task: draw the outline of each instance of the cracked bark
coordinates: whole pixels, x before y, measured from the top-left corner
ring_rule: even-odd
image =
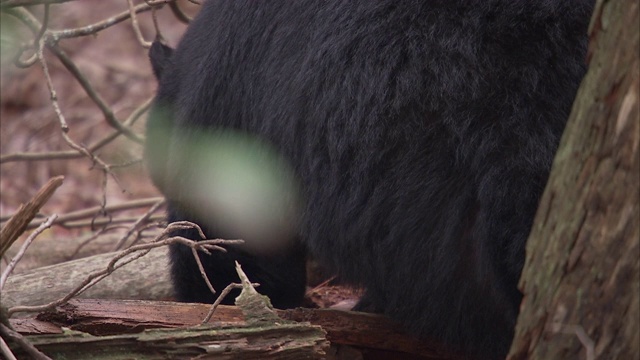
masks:
[[[590,28],[589,70],[580,88],[529,238],[526,262],[520,285],[525,295],[509,359],[638,359],[640,352],[640,285],[639,176],[640,172],[639,55],[639,6],[636,0],[598,1]]]

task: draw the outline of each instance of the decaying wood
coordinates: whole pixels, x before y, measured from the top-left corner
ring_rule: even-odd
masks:
[[[28,340],[40,350],[52,358],[79,359],[124,359],[180,359],[187,358],[212,359],[325,359],[328,346],[324,331],[320,327],[296,322],[267,323],[228,327],[217,325],[210,325],[198,327],[147,330],[143,332],[101,336],[97,336],[72,330],[65,330],[63,334],[28,336]],[[15,350],[18,357],[22,355],[19,350]]]
[[[200,323],[211,307],[205,304],[189,304],[169,302],[122,300],[107,300],[75,299],[51,312],[39,315],[37,319],[11,319],[12,326],[18,331],[24,334],[47,334],[58,331],[62,327],[94,335],[110,335],[137,332],[147,329],[193,327]],[[405,334],[400,327],[387,318],[379,315],[326,309],[297,309],[293,310],[275,310],[284,321],[306,322],[322,327],[327,333],[327,338],[332,344],[347,345],[387,352],[403,359],[414,354],[414,358],[431,359],[454,359],[450,355],[427,342],[415,339]],[[221,305],[217,308],[208,324],[223,328],[244,327],[248,325],[239,307]]]
[[[49,180],[37,193],[30,201],[25,204],[21,205],[15,215],[10,218],[0,231],[0,257],[4,255],[7,250],[11,245],[25,230],[31,221],[38,213],[40,209],[50,198],[59,186],[61,186],[64,178],[62,175]]]
[[[320,359],[326,358],[329,347],[325,332],[321,327],[282,319],[278,317],[266,297],[257,293],[237,263],[237,274],[243,279],[239,305],[243,318],[241,323],[235,323],[231,326],[218,323],[195,326],[166,329],[144,329],[147,316],[143,316],[142,326],[127,331],[114,331],[113,335],[98,334],[89,332],[65,329],[60,333],[49,335],[31,335],[28,339],[28,348],[34,351],[39,351],[52,358],[83,359],[90,357],[94,359],[163,359],[186,358],[211,359]],[[62,323],[69,322],[74,323],[77,316],[74,304],[66,304],[59,307],[59,312],[49,313],[51,320],[57,319]],[[135,309],[126,309],[127,313],[138,315],[149,315],[147,304]],[[25,346],[18,347],[13,340],[13,352],[20,357]],[[108,304],[97,301],[98,308],[109,309],[102,306]],[[109,329],[109,325],[99,325],[98,329]],[[179,319],[181,314],[174,314]]]
[[[375,314],[340,310],[297,308],[297,309],[280,311],[280,316],[286,319],[298,321],[306,321],[320,326],[327,331],[328,338],[332,343],[362,347],[421,355],[430,359],[449,359],[453,356],[442,349],[437,344],[423,339],[419,340],[407,335],[400,325],[388,318]]]
[[[640,326],[640,212],[639,208],[640,160],[640,76],[640,31],[639,6],[636,0],[598,1],[590,29],[590,68],[580,88],[543,197],[527,247],[527,258],[521,283],[525,296],[509,359],[638,359]]]
[[[18,305],[42,305],[63,297],[79,284],[91,273],[104,269],[116,253],[107,253],[35,269],[22,274],[10,276],[2,292],[2,304],[8,308]],[[166,247],[161,247],[152,250],[146,255],[119,269],[81,294],[82,298],[125,299],[169,299],[173,293],[169,277]]]

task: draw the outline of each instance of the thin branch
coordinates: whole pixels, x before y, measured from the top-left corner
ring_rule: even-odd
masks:
[[[242,289],[242,284],[236,283],[231,283],[224,288],[218,297],[212,305],[209,311],[205,317],[200,324],[205,324],[210,321],[211,318],[215,312],[216,309],[220,304],[229,294],[232,290],[237,289]],[[259,286],[259,284],[255,283],[254,286]]]
[[[0,230],[0,256],[4,255],[6,251],[11,245],[28,227],[28,225],[36,215],[44,204],[48,201],[57,189],[62,185],[64,177],[59,176],[49,180],[36,194],[30,201],[20,207],[17,212],[10,217],[5,225]]]
[[[37,34],[33,42],[34,46],[37,46],[48,28],[50,16],[50,5],[45,3],[44,8],[44,12],[43,21]]]
[[[87,94],[102,112],[108,124],[122,133],[127,137],[136,142],[142,144],[144,140],[129,128],[122,125],[116,118],[113,112],[99,94],[95,91],[86,78],[64,51],[57,46],[57,41],[62,38],[74,36],[66,36],[67,33],[75,34],[76,30],[46,31],[44,35],[40,41],[43,45],[39,48],[41,60],[43,62],[42,48],[45,44],[51,52],[56,55],[65,68],[75,77]],[[32,32],[37,33],[42,25],[30,12],[22,8],[6,10],[6,13],[15,17],[21,21],[30,28]],[[95,34],[98,30],[91,27],[91,34]],[[127,11],[125,16],[122,20],[129,18],[129,12]],[[139,5],[151,9],[146,3]],[[55,92],[51,94],[55,100]],[[65,119],[58,116],[61,121]],[[82,151],[82,148],[76,150]]]
[[[50,99],[57,117],[58,117],[63,134],[69,131],[68,125],[64,116],[61,110],[58,102],[57,93],[54,88],[52,79],[50,75],[48,67],[44,58],[43,51],[46,44],[46,39],[43,35],[38,43],[36,54],[43,71],[47,86],[49,90],[50,95]],[[68,141],[69,145],[80,152],[82,152],[82,149],[79,149],[80,147],[71,141]]]
[[[110,227],[106,227],[100,230],[93,233],[85,239],[81,241],[79,245],[75,249],[73,253],[67,257],[66,257],[65,261],[69,261],[75,259],[76,257],[84,247],[101,236],[111,231],[117,230],[125,226],[112,226]]]
[[[212,294],[216,294],[216,291],[207,276],[203,265],[199,256],[196,249],[192,247],[191,251],[201,275],[207,286],[211,292]]]
[[[70,151],[58,151],[29,153],[16,153],[0,156],[0,164],[17,161],[37,161],[48,160],[71,159],[76,159],[86,156],[74,150]],[[135,109],[123,123],[124,126],[131,126],[148,110],[153,102],[153,96]],[[117,130],[87,147],[88,151],[92,153],[104,147],[120,136],[122,133]]]
[[[53,31],[56,40],[67,38],[81,37],[95,34],[98,32],[124,21],[130,18],[132,13],[129,9],[105,20],[92,24],[78,28]],[[176,0],[156,0],[134,6],[133,13],[137,14],[148,11],[155,7],[160,6],[174,1]]]
[[[113,218],[110,217],[106,218],[99,218],[90,220],[66,222],[58,225],[68,229],[72,228],[89,227],[93,226],[94,228],[99,226],[121,224],[125,224],[134,223],[140,218],[136,217],[131,217]],[[165,215],[155,215],[148,218],[149,222],[157,222],[165,220]]]
[[[150,198],[142,199],[124,202],[122,203],[105,206],[104,210],[108,212],[114,212],[139,208],[143,207],[152,206],[163,199],[163,197],[152,197]],[[68,213],[60,216],[54,221],[53,225],[72,221],[90,218],[100,213],[103,208],[104,207],[99,206],[90,208]],[[44,220],[36,220],[29,224],[26,229],[30,229],[38,227]],[[3,222],[12,217],[12,215],[1,217],[0,220]]]
[[[104,171],[109,172],[109,165],[108,165],[98,157],[85,148],[74,141],[67,135],[69,128],[64,116],[60,108],[57,96],[49,70],[43,54],[43,50],[48,40],[47,31],[39,42],[37,53],[38,60],[41,65],[50,94],[51,103],[58,118],[62,132],[62,136],[66,143],[72,148],[88,157],[93,162],[98,164]]]
[[[124,236],[118,241],[114,248],[114,251],[122,249],[123,246],[131,235],[135,232],[142,223],[148,222],[152,214],[156,212],[159,208],[165,204],[165,200],[161,199],[154,204],[152,206],[142,217],[140,217]]]
[[[168,4],[170,8],[173,13],[178,20],[186,24],[189,24],[192,20],[192,18],[185,13],[179,6],[177,2],[172,2]]]
[[[142,47],[147,49],[151,47],[151,42],[145,40],[141,30],[138,22],[134,5],[132,0],[127,0],[130,16],[132,22],[132,26],[135,34],[138,41]]]
[[[23,69],[27,68],[33,65],[37,62],[37,54],[32,53],[29,58],[25,59],[22,58],[24,54],[28,51],[32,51],[36,48],[31,44],[22,44],[18,50],[13,58],[13,64],[17,67]]]
[[[21,259],[30,245],[35,239],[39,235],[45,230],[49,228],[57,216],[56,214],[51,216],[34,231],[32,232],[24,242],[15,256],[11,260],[0,277],[0,292],[1,292],[5,284],[8,277],[11,273],[20,259]]]
[[[143,139],[132,131],[131,129],[125,126],[117,120],[113,112],[99,94],[94,89],[83,74],[63,50],[56,45],[48,42],[48,49],[55,54],[68,71],[74,76],[85,91],[102,112],[108,124],[124,134],[128,138],[139,144],[143,144]]]

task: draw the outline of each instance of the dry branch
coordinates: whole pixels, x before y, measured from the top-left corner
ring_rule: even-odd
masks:
[[[60,224],[67,225],[64,223],[85,219],[91,219],[98,215],[106,212],[108,213],[126,210],[148,207],[157,203],[164,199],[161,197],[154,197],[146,199],[141,199],[115,204],[104,206],[99,206],[76,211],[61,215],[52,224]],[[45,219],[35,220],[28,224],[26,228],[30,229],[38,227]]]
[[[38,245],[30,247],[25,257],[19,261],[13,273],[15,275],[24,273],[28,271],[47,266],[54,265],[95,255],[103,254],[111,252],[114,245],[122,235],[122,230],[114,228],[111,234],[108,230],[101,232],[88,234],[86,237],[69,237],[63,236],[43,237],[38,241]],[[17,240],[5,255],[10,258],[14,256],[23,244],[23,240]],[[155,230],[144,233],[151,239],[157,237],[159,231]]]
[[[7,250],[16,239],[24,232],[31,221],[38,213],[40,209],[49,199],[58,187],[62,184],[64,178],[62,175],[49,180],[28,203],[21,206],[17,212],[5,225],[0,231],[0,257],[4,255]]]
[[[2,274],[0,277],[0,292],[1,292],[8,277],[21,259],[30,245],[35,239],[39,235],[45,230],[49,228],[57,216],[55,214],[51,216],[34,231],[32,232],[24,242],[16,254],[12,257],[7,266],[2,272]]]

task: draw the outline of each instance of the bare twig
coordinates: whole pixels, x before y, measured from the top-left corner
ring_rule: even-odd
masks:
[[[0,156],[0,164],[16,161],[36,161],[60,159],[74,159],[86,156],[73,150],[71,151],[58,151],[31,153],[16,153]],[[131,114],[123,123],[124,126],[131,126],[150,108],[153,98],[149,98],[135,110]],[[100,149],[110,143],[122,134],[120,131],[116,131],[92,144],[86,148],[92,153]]]
[[[186,24],[190,23],[193,19],[187,15],[179,6],[177,2],[172,2],[168,5],[178,20]]]
[[[114,247],[114,251],[122,249],[123,246],[131,235],[135,232],[142,223],[148,222],[152,214],[156,212],[161,206],[165,204],[165,200],[161,199],[156,202],[143,216],[138,219],[135,223],[127,232],[118,242]]]
[[[51,216],[34,231],[30,234],[14,257],[11,260],[0,277],[0,292],[1,292],[5,284],[8,277],[11,273],[15,267],[17,263],[23,256],[27,249],[33,241],[39,235],[45,230],[50,227],[52,223],[58,215],[54,215]]]
[[[130,18],[132,13],[129,9],[105,20],[78,28],[55,31],[53,33],[55,39],[58,40],[66,38],[82,37],[83,36],[93,35],[100,31],[101,31],[126,20]],[[176,0],[156,0],[137,5],[133,9],[133,13],[137,14],[148,11],[155,7],[160,6],[174,1]]]
[[[23,59],[24,54],[28,51],[33,51],[36,47],[31,44],[22,44],[13,58],[13,62],[16,67],[24,69],[29,67],[33,65],[37,62],[37,56],[34,51],[27,59]]]
[[[46,31],[39,42],[39,45],[37,51],[38,60],[43,70],[46,81],[50,94],[50,100],[60,124],[62,132],[61,134],[66,143],[72,148],[88,157],[93,163],[97,163],[105,172],[110,173],[110,167],[97,156],[90,152],[89,150],[73,141],[67,134],[69,130],[68,125],[58,103],[57,93],[53,85],[53,82],[51,78],[47,64],[44,58],[43,50],[48,40],[48,34]],[[52,49],[56,48],[56,45],[52,45],[48,48]]]
[[[64,177],[60,176],[49,180],[28,203],[20,207],[18,211],[13,215],[0,231],[0,256],[3,256],[6,251],[11,245],[28,227],[29,222],[34,218],[41,208],[50,198],[58,187],[62,184]]]
[[[207,286],[211,292],[212,294],[216,294],[216,291],[207,276],[204,268],[200,258],[199,257],[195,248],[192,248],[191,250],[201,275]]]
[[[143,143],[142,138],[133,132],[130,128],[123,126],[116,118],[113,112],[99,94],[95,91],[86,78],[64,51],[57,46],[59,39],[67,37],[68,33],[75,34],[75,30],[66,30],[55,32],[49,30],[45,32],[39,43],[39,57],[41,62],[44,62],[42,48],[46,45],[49,50],[58,57],[60,61],[67,69],[78,81],[87,94],[102,112],[107,123],[122,133],[130,139],[138,143]],[[21,21],[30,28],[32,32],[37,33],[42,25],[30,12],[23,8],[8,9],[6,13],[15,17]],[[64,126],[66,124],[60,116],[59,112],[59,107],[54,103],[54,108],[58,107],[56,113],[63,126],[63,130],[69,128]],[[98,30],[91,27],[91,34],[95,34]],[[56,99],[55,91],[51,93],[52,99]],[[80,147],[77,150],[83,153],[85,149]],[[150,5],[145,4],[140,5],[150,9]],[[122,21],[130,16],[128,11]]]
[[[85,239],[80,242],[80,243],[73,252],[73,253],[66,258],[67,262],[69,260],[75,259],[76,257],[84,247],[101,236],[111,231],[119,229],[125,226],[112,226],[110,227],[106,227],[100,230],[93,233]]]
[[[77,220],[88,219],[100,213],[103,209],[107,212],[115,212],[152,206],[163,199],[163,197],[152,197],[150,198],[136,200],[105,206],[99,206],[68,213],[60,216],[53,222],[54,225]],[[34,220],[25,229],[30,229],[38,227],[44,220]],[[0,218],[0,221],[3,222],[16,215],[11,215]]]
[[[38,46],[39,43],[44,34],[48,27],[49,22],[50,8],[50,4],[45,4],[44,7],[44,12],[43,21],[37,34],[33,42],[34,46]]]
[[[57,93],[54,88],[52,80],[43,54],[43,50],[45,46],[46,40],[43,35],[38,42],[37,52],[37,56],[40,64],[43,70],[45,78],[50,94],[50,99],[57,117],[58,117],[63,134],[69,131],[68,125],[64,116],[61,110],[58,102]],[[79,152],[83,152],[79,145],[77,145],[69,139],[67,142],[71,147],[79,151]]]
[[[157,12],[160,7],[153,7],[152,10],[152,17],[153,25],[155,30],[156,36],[155,40],[162,39],[163,39],[163,37],[161,33],[161,31],[158,20]],[[146,3],[149,0],[145,0]]]
[[[105,225],[124,224],[134,223],[140,218],[136,217],[128,217],[114,218],[109,217],[105,218],[97,218],[92,220],[76,221],[67,222],[59,224],[61,226],[68,229],[72,228],[87,227],[96,227]],[[166,217],[163,215],[154,215],[148,218],[149,222],[154,222],[163,221]]]
[[[137,39],[141,46],[148,49],[151,45],[151,42],[145,40],[140,28],[137,18],[135,8],[132,0],[127,0],[130,16],[132,23],[133,30],[136,35]]]
[[[231,283],[224,288],[216,300],[215,300],[206,316],[202,321],[201,324],[205,324],[210,321],[211,318],[215,312],[216,309],[220,304],[229,294],[232,290],[237,289],[242,289],[242,284],[235,283]],[[205,277],[206,279],[206,274]]]
[[[95,91],[86,78],[64,51],[57,46],[50,44],[48,47],[52,53],[54,53],[65,67],[78,81],[87,94],[102,112],[108,124],[124,134],[128,138],[137,143],[143,143],[143,139],[129,128],[125,126],[117,120],[113,112],[99,94]]]
[[[232,290],[237,289],[241,289],[244,285],[237,283],[232,283],[223,289],[218,297],[212,305],[209,311],[203,320],[202,320],[201,324],[205,324],[210,321],[216,309],[221,303],[229,294]],[[261,284],[256,283],[252,283],[255,288]]]

